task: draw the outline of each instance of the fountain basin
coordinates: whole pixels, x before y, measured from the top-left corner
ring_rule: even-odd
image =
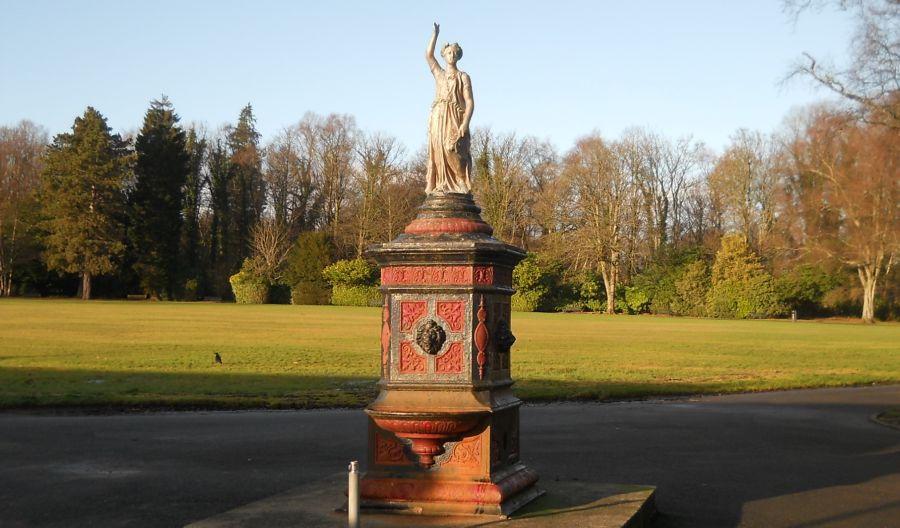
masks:
[[[418,458],[420,465],[429,468],[434,465],[434,459],[444,453],[444,443],[458,440],[474,430],[489,413],[483,411],[458,413],[390,411],[367,409],[367,413],[380,428],[393,434],[399,439],[411,442],[411,450]]]

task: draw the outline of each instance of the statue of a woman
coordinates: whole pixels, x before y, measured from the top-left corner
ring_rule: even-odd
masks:
[[[432,107],[429,123],[428,162],[426,192],[429,194],[437,192],[467,193],[471,191],[472,160],[470,154],[470,142],[469,125],[474,108],[471,84],[468,74],[457,69],[456,64],[462,57],[463,51],[457,43],[445,44],[440,51],[446,62],[446,69],[442,69],[433,56],[440,26],[436,23],[426,51],[426,59],[436,82],[436,94]]]

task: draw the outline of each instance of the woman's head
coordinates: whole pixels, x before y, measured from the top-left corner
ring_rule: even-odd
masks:
[[[449,64],[454,64],[463,57],[463,51],[459,44],[454,42],[455,43],[447,43],[442,47],[441,54],[445,60]]]

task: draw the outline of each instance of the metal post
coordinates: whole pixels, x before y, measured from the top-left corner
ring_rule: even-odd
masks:
[[[348,524],[349,528],[359,528],[359,484],[358,461],[351,461],[349,466],[348,485]]]

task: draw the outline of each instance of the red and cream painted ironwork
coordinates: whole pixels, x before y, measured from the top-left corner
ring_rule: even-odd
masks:
[[[462,373],[464,369],[463,346],[463,342],[453,342],[448,346],[448,350],[441,356],[435,358],[435,373]]]
[[[408,234],[431,234],[454,233],[484,233],[489,235],[493,233],[492,227],[480,219],[454,218],[416,218],[405,228],[404,232]]]
[[[484,307],[484,295],[481,295],[479,308],[477,313],[478,323],[474,333],[474,342],[478,351],[476,359],[478,366],[480,379],[484,379],[484,374],[486,362],[486,352],[489,336],[486,324],[487,312]]]
[[[440,317],[447,323],[449,329],[453,332],[460,332],[464,330],[465,316],[465,301],[457,300],[455,301],[436,301],[436,314]]]
[[[488,265],[408,265],[404,266],[386,266],[381,269],[381,286],[502,286],[511,287],[512,281],[511,269],[507,268]]]
[[[416,501],[460,503],[470,503],[474,505],[498,504],[538,481],[537,473],[523,467],[499,482],[443,481],[440,486],[422,486],[420,480],[396,478],[385,478],[365,479],[360,484],[360,494],[370,500],[375,499],[389,501]]]
[[[412,330],[416,324],[425,314],[427,310],[427,301],[423,300],[417,300],[413,301],[400,301],[400,332],[408,332]]]
[[[374,442],[375,444],[374,463],[384,465],[412,465],[413,463],[408,457],[405,452],[405,445],[388,433],[376,429]]]
[[[382,376],[386,376],[388,372],[388,367],[390,355],[391,335],[389,297],[385,295],[382,314],[381,349],[382,347]]]
[[[469,379],[468,373],[473,360],[468,351],[472,345],[471,332],[471,310],[467,308],[467,300],[472,297],[467,294],[447,294],[433,295],[392,293],[388,318],[390,329],[382,334],[388,338],[389,354],[385,372],[387,377],[394,382],[429,380],[451,382],[463,382]],[[416,343],[417,331],[431,320],[442,328],[447,338],[436,354],[429,354]]]

